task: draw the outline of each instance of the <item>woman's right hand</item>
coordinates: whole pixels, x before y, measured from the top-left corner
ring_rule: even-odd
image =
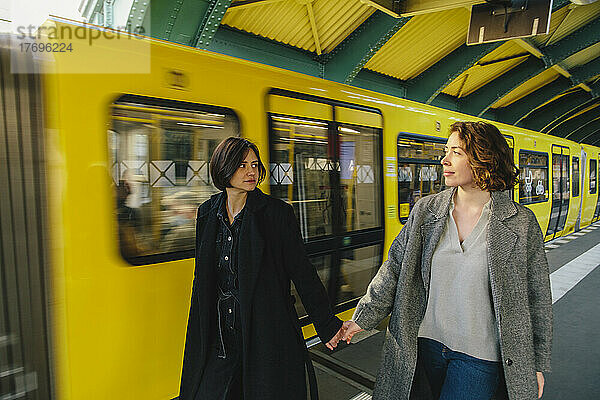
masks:
[[[343,322],[342,330],[344,331],[344,336],[343,334],[342,340],[344,340],[349,344],[354,334],[363,330],[357,323],[351,320]]]

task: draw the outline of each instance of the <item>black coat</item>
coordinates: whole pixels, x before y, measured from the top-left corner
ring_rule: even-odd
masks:
[[[290,293],[290,280],[293,282],[321,340],[326,343],[335,335],[341,326],[341,322],[333,313],[324,288],[306,254],[297,221],[291,206],[282,201],[262,193],[258,188],[248,194],[240,233],[238,277],[239,281],[240,312],[243,340],[243,354],[242,359],[244,400],[294,399],[303,400],[307,398],[305,367],[312,369]],[[199,207],[196,228],[196,261],[186,340],[179,400],[193,400],[200,383],[209,350],[209,336],[216,331],[216,281],[215,244],[218,227],[217,210],[224,192],[213,196]],[[311,380],[311,397],[316,398],[315,380]]]

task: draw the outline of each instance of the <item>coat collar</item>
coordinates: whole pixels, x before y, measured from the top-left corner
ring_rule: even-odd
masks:
[[[260,189],[256,188],[253,191],[249,192],[246,202],[246,208],[249,212],[253,213],[263,208],[266,204],[266,199],[267,197]],[[221,192],[213,195],[210,199],[210,207],[207,212],[218,212],[218,209],[223,202],[226,198],[226,190]]]
[[[496,191],[490,192],[492,202],[490,212],[492,217],[502,221],[513,216],[518,212],[511,198],[511,190],[505,191]],[[447,217],[450,207],[451,201],[457,189],[456,187],[441,191],[437,196],[432,196],[432,200],[429,202],[428,207],[429,212],[434,215],[436,219],[441,219]]]

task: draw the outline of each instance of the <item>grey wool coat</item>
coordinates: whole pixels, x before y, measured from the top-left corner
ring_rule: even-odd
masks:
[[[537,386],[536,371],[549,371],[552,333],[552,307],[548,265],[543,245],[543,236],[535,216],[531,210],[511,200],[509,192],[491,192],[492,201],[487,240],[488,260],[492,297],[499,335],[504,378],[496,395],[496,399],[524,400],[537,398]],[[427,306],[432,256],[444,229],[452,196],[456,189],[448,189],[437,194],[425,197],[416,203],[406,224],[391,245],[388,256],[357,306],[353,319],[362,329],[372,329],[391,313],[384,346],[382,362],[373,396],[374,400],[430,399],[431,395],[421,367],[417,365],[417,340],[418,330]]]

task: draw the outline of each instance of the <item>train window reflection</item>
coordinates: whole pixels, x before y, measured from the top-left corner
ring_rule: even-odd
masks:
[[[595,194],[597,190],[597,160],[591,159],[590,160],[590,194]]]
[[[373,228],[381,226],[381,218],[379,194],[380,189],[379,152],[379,129],[352,125],[339,125],[338,129],[340,146],[340,177],[343,214],[345,231],[349,231]]]
[[[409,213],[416,201],[425,196],[431,194],[438,193],[446,188],[442,179],[443,175],[443,168],[440,162],[444,155],[444,145],[445,141],[432,139],[433,140],[404,138],[400,135],[397,140],[398,174],[398,213],[401,223],[406,223]]]
[[[569,172],[569,155],[554,154],[552,155],[553,171],[552,177],[553,183],[553,201],[568,200],[570,197]]]
[[[239,126],[235,114],[228,110],[186,103],[169,102],[162,105],[155,99],[126,97],[112,105],[112,125],[109,131],[109,141],[113,182],[116,189],[116,203],[120,251],[124,258],[131,263],[137,265],[154,262],[151,257],[161,254],[172,254],[168,259],[188,258],[192,256],[195,242],[195,216],[198,205],[219,191],[213,186],[209,171],[210,156],[220,141],[229,136],[239,135]]]
[[[522,204],[529,204],[548,200],[548,155],[545,153],[526,151],[519,152],[519,168],[520,172],[519,181],[519,202]]]
[[[579,170],[579,158],[577,157],[573,157],[572,160],[572,196],[575,197],[579,196],[579,187],[580,183]]]
[[[355,249],[343,250],[340,267],[340,290],[338,302],[341,303],[355,299],[364,295],[369,284],[377,272],[379,267],[379,261],[381,257],[382,245],[374,245]]]
[[[325,287],[327,287],[326,283],[329,281],[329,273],[331,269],[332,259],[331,255],[322,255],[320,256],[309,257],[310,261],[317,271],[319,277],[321,281],[325,283]],[[292,282],[291,293],[295,301],[295,306],[298,317],[301,318],[307,315],[307,313],[300,299],[296,288]]]
[[[330,173],[333,169],[339,170],[339,166],[332,163],[328,151],[328,122],[285,116],[271,116],[272,148],[271,153],[270,176],[271,194],[275,197],[285,200],[292,205],[298,218],[303,238],[306,240],[313,237],[332,235],[332,177]]]

